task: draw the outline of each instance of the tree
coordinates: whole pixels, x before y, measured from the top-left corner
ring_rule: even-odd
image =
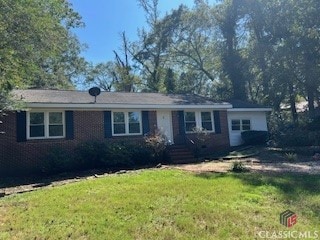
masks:
[[[209,5],[206,3],[201,1],[197,1],[196,5],[192,10],[180,5],[179,11],[180,10],[178,21],[180,21],[174,27],[174,32],[172,35],[172,43],[170,46],[169,53],[171,66],[175,66],[175,71],[182,76],[180,84],[184,84],[183,88],[186,89],[190,88],[194,89],[195,93],[205,95],[207,94],[206,89],[207,85],[211,82],[217,81],[218,77],[217,66],[218,61],[217,46],[215,39],[217,29],[213,20]],[[190,81],[184,81],[186,76],[191,76],[195,77]],[[166,18],[170,17],[174,18],[174,11]],[[190,86],[185,86],[186,82],[190,84]]]
[[[132,45],[130,52],[134,59],[138,64],[140,66],[141,74],[145,80],[146,90],[156,92],[161,91],[163,80],[165,76],[168,62],[168,50],[171,43],[171,38],[176,24],[178,24],[179,10],[175,11],[178,14],[174,14],[175,18],[165,16],[161,20],[158,8],[158,0],[137,0],[145,12],[146,16],[146,22],[148,23],[149,33],[144,29],[140,30],[138,34],[140,39]]]
[[[240,24],[243,16],[243,10],[245,6],[245,0],[226,0],[221,4],[217,5],[214,9],[214,16],[220,29],[223,40],[221,47],[221,69],[227,78],[229,78],[232,84],[233,94],[234,98],[245,100],[247,99],[246,87],[245,70],[243,67],[246,64],[244,59],[239,50],[244,47],[240,45],[240,36],[244,34],[242,32],[240,35],[238,31],[246,31]]]
[[[104,90],[105,91],[110,91],[113,89],[117,76],[115,63],[111,61],[108,62],[104,63],[99,63],[95,65],[91,64],[88,68],[84,84],[90,86],[96,86]]]
[[[85,62],[79,55],[82,48],[78,40],[70,29],[83,26],[80,16],[71,7],[70,3],[66,0],[46,0],[48,1],[36,0],[19,1],[11,0],[2,0],[0,3],[0,64],[0,89],[3,95],[13,88],[24,88],[28,87],[49,88],[55,87],[60,88],[68,88],[72,87],[72,80],[79,73],[84,70]]]
[[[86,76],[84,84],[90,86],[94,85],[99,87],[106,91],[110,91],[133,92],[140,87],[140,79],[134,72],[134,67],[132,67],[129,57],[130,54],[128,49],[129,47],[129,43],[124,32],[121,34],[122,40],[122,46],[120,52],[114,51],[115,57],[115,61],[109,61],[105,63],[99,63],[95,65],[91,65]]]
[[[166,92],[169,93],[174,93],[175,91],[175,79],[173,70],[170,68],[168,69],[167,70],[167,71],[164,84],[165,86]]]

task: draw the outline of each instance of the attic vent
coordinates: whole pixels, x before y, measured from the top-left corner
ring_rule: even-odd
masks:
[[[96,99],[99,94],[100,96],[101,91],[100,88],[96,87],[91,87],[93,88],[90,88],[88,92],[89,92],[90,95],[94,97],[94,103],[96,103]]]

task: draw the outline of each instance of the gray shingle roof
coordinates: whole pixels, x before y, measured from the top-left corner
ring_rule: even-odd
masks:
[[[150,93],[135,93],[113,92],[102,92],[97,98],[96,104],[118,104],[137,105],[141,104],[148,105],[195,105],[206,105],[210,106],[215,105],[225,105],[226,107],[230,104],[226,102],[214,102],[206,98],[197,95],[191,94],[172,94]],[[79,91],[57,90],[39,90],[32,89],[28,90],[14,90],[13,93],[17,99],[21,99],[23,101],[27,103],[69,104],[90,104],[94,102],[94,97],[90,96],[87,91]]]
[[[227,101],[228,102],[231,104],[232,104],[233,108],[268,108],[268,107],[261,105],[246,101],[236,99],[232,99]]]

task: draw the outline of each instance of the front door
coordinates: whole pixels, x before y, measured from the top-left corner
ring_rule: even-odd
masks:
[[[157,111],[157,126],[160,131],[165,135],[170,142],[170,144],[172,144],[174,143],[173,139],[172,122],[172,118],[171,111]]]

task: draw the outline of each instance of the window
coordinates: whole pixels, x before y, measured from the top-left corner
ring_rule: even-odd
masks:
[[[242,120],[242,129],[243,131],[247,131],[251,130],[251,125],[250,120]]]
[[[212,112],[208,112],[185,112],[185,128],[186,132],[193,132],[194,128],[200,128],[210,132],[212,132],[214,131],[213,126],[213,119]]]
[[[246,131],[251,130],[251,121],[248,119],[241,119],[243,120],[237,119],[233,119],[235,120],[231,120],[231,127],[233,131]]]
[[[141,113],[139,112],[113,112],[113,135],[139,135],[142,133],[141,126]]]
[[[45,137],[45,128],[44,117],[44,113],[42,112],[34,112],[30,113],[30,123],[29,121],[30,129],[30,138],[39,137]]]
[[[196,121],[195,112],[186,112],[185,115],[185,128],[186,132],[192,132],[193,130],[196,126]]]
[[[125,120],[125,116],[123,112],[114,112],[113,115],[113,122],[114,130],[114,134],[124,134],[126,133]]]
[[[140,127],[140,114],[137,112],[128,112],[129,126],[129,134],[139,134],[141,132]]]
[[[63,138],[64,136],[64,113],[62,112],[52,112],[40,111],[38,112],[29,112],[28,115],[27,125],[28,127],[27,131],[29,140],[30,139],[53,138]]]
[[[241,127],[240,120],[232,120],[232,130],[235,131],[241,130]]]
[[[212,116],[211,112],[201,112],[201,119],[202,123],[201,121],[202,128],[208,131],[212,131],[213,130],[212,121]]]

